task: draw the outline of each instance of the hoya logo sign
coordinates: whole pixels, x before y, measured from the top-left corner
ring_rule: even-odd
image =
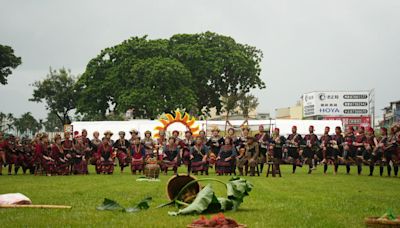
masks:
[[[320,108],[320,113],[327,114],[335,114],[340,113],[340,110],[336,107],[322,107],[324,108]]]

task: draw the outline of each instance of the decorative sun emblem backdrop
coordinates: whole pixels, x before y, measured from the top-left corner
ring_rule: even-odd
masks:
[[[158,137],[159,137],[159,131],[163,129],[166,133],[168,128],[171,124],[177,123],[180,123],[186,126],[187,130],[191,131],[194,137],[198,135],[199,127],[195,122],[196,122],[195,118],[190,116],[186,111],[182,119],[182,115],[177,109],[175,112],[175,118],[173,115],[169,114],[165,114],[165,115],[167,119],[161,118],[159,120],[162,124],[162,126],[158,126],[154,129],[158,132],[153,136]]]

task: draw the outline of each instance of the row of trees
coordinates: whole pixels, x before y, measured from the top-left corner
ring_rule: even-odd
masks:
[[[260,63],[262,56],[261,51],[253,47],[237,43],[230,37],[220,35],[209,32],[198,34],[177,34],[168,39],[151,40],[146,37],[134,37],[115,46],[102,50],[98,56],[89,61],[85,71],[80,77],[72,77],[64,68],[58,71],[51,71],[46,80],[33,84],[36,88],[31,101],[41,102],[45,101],[48,109],[57,114],[64,123],[69,121],[68,113],[76,108],[76,113],[80,114],[83,120],[105,120],[110,113],[117,116],[129,109],[133,111],[134,116],[142,118],[156,118],[160,113],[169,112],[178,108],[185,109],[195,115],[207,115],[211,107],[215,107],[219,113],[224,106],[223,99],[235,100],[234,104],[249,93],[252,88],[266,88],[260,77]]]
[[[6,114],[0,111],[0,131],[15,132],[19,135],[30,135],[43,129],[50,132],[59,131],[63,129],[63,126],[57,117],[54,113],[49,113],[46,120],[39,119],[39,120],[35,119],[30,112],[26,112],[19,117],[16,117],[11,113]]]
[[[224,109],[228,116],[238,107],[243,106],[243,114],[246,115],[250,103],[258,105],[257,99],[249,95],[250,90],[256,88],[262,89],[266,87],[260,76],[260,64],[262,57],[262,52],[254,47],[244,44],[237,43],[233,38],[210,32],[196,34],[177,34],[168,39],[160,39],[152,40],[145,37],[133,37],[115,46],[102,50],[98,56],[90,60],[84,73],[78,77],[71,75],[70,71],[63,68],[58,70],[51,70],[44,80],[33,83],[34,89],[33,95],[30,101],[37,102],[44,102],[47,109],[59,119],[62,124],[69,123],[72,112],[81,120],[105,120],[109,118],[117,119],[128,110],[132,110],[134,117],[155,119],[161,113],[167,113],[178,108],[185,109],[193,115],[208,115],[211,108],[216,108],[218,114]]]

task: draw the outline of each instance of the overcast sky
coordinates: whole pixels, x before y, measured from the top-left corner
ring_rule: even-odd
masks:
[[[255,46],[263,51],[262,78],[268,87],[264,90],[252,92],[259,97],[260,104],[257,111],[274,113],[276,108],[292,106],[299,99],[302,93],[318,90],[364,90],[375,89],[377,114],[381,115],[381,109],[391,101],[400,99],[400,0],[338,0],[330,1],[312,0],[274,1],[260,0],[196,0],[125,1],[75,0],[62,1],[50,0],[0,0],[0,44],[13,46],[17,56],[22,56],[22,63],[9,78],[9,85],[0,86],[0,111],[7,113],[11,112],[18,116],[30,110],[36,118],[45,118],[47,114],[43,104],[29,102],[33,89],[30,84],[45,77],[51,67],[56,69],[62,67],[70,68],[75,75],[83,73],[87,63],[103,49],[115,45],[132,36],[149,35],[150,39],[167,38],[177,33],[196,33],[211,31],[232,37],[238,42]]]

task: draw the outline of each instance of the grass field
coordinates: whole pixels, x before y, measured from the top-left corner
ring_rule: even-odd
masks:
[[[189,216],[171,217],[166,213],[176,209],[170,206],[156,210],[156,206],[167,201],[165,190],[166,183],[170,176],[161,175],[161,182],[135,182],[137,177],[128,173],[120,174],[118,170],[113,176],[104,175],[72,176],[54,176],[50,177],[25,175],[11,176],[0,176],[0,194],[5,193],[19,192],[25,194],[36,204],[59,204],[72,206],[72,210],[28,209],[0,209],[0,227],[15,227],[19,226],[30,227],[56,226],[69,227],[81,226],[116,227],[184,227],[199,216]],[[400,214],[400,178],[389,177],[366,177],[367,170],[364,170],[364,175],[358,176],[354,174],[350,175],[344,175],[344,167],[340,167],[339,173],[336,177],[330,173],[326,176],[322,174],[321,167],[311,175],[306,174],[306,168],[300,169],[295,175],[291,175],[289,166],[283,166],[283,178],[266,178],[264,173],[261,177],[245,177],[254,184],[254,188],[237,212],[227,212],[226,215],[246,224],[250,227],[363,227],[363,217],[383,214],[387,208],[392,208],[396,214]],[[119,212],[98,211],[94,208],[101,203],[105,197],[115,200],[124,206],[130,206],[146,196],[152,196],[153,200],[149,210],[131,214]],[[218,194],[222,196],[225,192],[223,185],[213,184]],[[227,181],[230,177],[216,177]]]

